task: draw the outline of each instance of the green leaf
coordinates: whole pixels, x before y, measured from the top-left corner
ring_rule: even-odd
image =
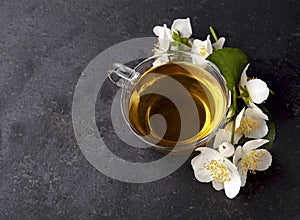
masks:
[[[207,57],[207,59],[216,65],[226,80],[227,88],[232,91],[233,91],[233,87],[239,83],[242,72],[244,68],[247,64],[248,63],[248,59],[245,53],[241,50],[237,48],[223,48],[215,51]]]
[[[251,140],[253,140],[253,139],[245,137],[246,136],[243,136],[239,139],[238,144],[238,145],[242,146],[247,142]]]
[[[268,134],[264,138],[264,139],[268,139],[270,141],[265,145],[262,147],[268,150],[270,150],[270,149],[272,146],[276,138],[276,126],[275,122],[272,117],[271,119],[269,116],[269,121],[267,123],[269,130]]]
[[[267,121],[267,125],[269,129],[269,130],[268,134],[264,137],[264,139],[268,139],[269,141],[268,143],[262,146],[262,148],[269,150],[272,146],[276,138],[276,125],[274,120],[270,113],[264,105],[259,105],[260,109],[266,114],[268,115],[269,120]]]

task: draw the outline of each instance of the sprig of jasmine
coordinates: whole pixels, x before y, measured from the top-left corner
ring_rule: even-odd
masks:
[[[208,27],[215,42],[211,44],[210,35],[204,40],[195,39],[191,38],[192,30],[189,17],[186,19],[175,19],[170,30],[167,26],[156,26],[153,30],[158,37],[158,46],[155,51],[160,53],[170,50],[180,51],[187,50],[198,56],[193,56],[193,63],[203,67],[207,66],[207,60],[215,64],[218,68],[226,81],[226,85],[232,96],[232,103],[228,111],[227,119],[225,128],[219,130],[216,134],[213,149],[202,147],[195,149],[202,153],[191,160],[191,162],[196,179],[202,182],[212,182],[213,187],[217,190],[224,189],[226,195],[230,198],[234,198],[238,193],[241,187],[245,185],[248,171],[251,173],[258,171],[266,170],[272,163],[272,156],[267,150],[271,147],[275,139],[276,133],[276,129],[275,124],[268,111],[263,104],[270,94],[275,93],[268,88],[266,83],[260,79],[249,79],[246,73],[249,66],[247,55],[241,50],[237,48],[224,47],[225,37],[218,37],[217,33],[212,26]],[[155,61],[154,65],[160,65],[169,61],[162,59]]]

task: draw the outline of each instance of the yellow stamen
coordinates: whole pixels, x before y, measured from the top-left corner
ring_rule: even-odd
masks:
[[[229,170],[227,166],[221,161],[223,160],[211,160],[204,164],[204,168],[210,171],[210,175],[213,179],[214,182],[218,184],[222,184],[224,182],[229,181],[231,180]]]
[[[256,130],[260,128],[260,124],[258,120],[253,118],[252,116],[247,116],[249,117],[243,117],[240,124],[239,129],[238,127],[237,132],[241,134],[245,134],[247,136],[251,131]]]
[[[263,155],[264,157],[264,152],[262,151],[258,151],[252,150],[252,151],[242,158],[240,167],[242,170],[242,174],[244,175],[249,169],[250,173],[256,174],[255,170],[257,170],[258,166],[258,165],[262,160]]]
[[[204,47],[206,46],[201,45],[203,46],[200,46],[200,55],[203,57],[206,55],[207,51],[208,50]]]

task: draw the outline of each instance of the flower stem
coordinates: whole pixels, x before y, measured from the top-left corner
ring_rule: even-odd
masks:
[[[269,89],[270,94],[275,95],[275,92],[273,90]]]
[[[234,143],[234,134],[235,130],[236,116],[233,120],[232,130],[230,143],[233,145]]]
[[[213,27],[211,26],[210,25],[209,29],[216,43],[218,41],[218,37]]]
[[[234,142],[234,138],[235,128],[236,120],[237,104],[237,97],[236,86],[234,86],[233,89],[233,107],[235,114],[233,121],[232,130],[231,136],[231,140],[230,141],[232,145]]]

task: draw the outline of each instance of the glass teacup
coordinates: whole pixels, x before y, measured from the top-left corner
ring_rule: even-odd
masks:
[[[141,62],[133,69],[121,64],[114,64],[114,70],[109,71],[109,78],[117,85],[122,87],[121,100],[121,108],[123,116],[128,126],[136,136],[146,143],[161,151],[182,151],[205,145],[225,123],[226,116],[230,102],[230,95],[227,89],[225,80],[215,65],[209,61],[205,61],[198,55],[187,52],[179,51],[181,52],[166,52],[149,58]],[[200,66],[196,60],[202,59]]]

